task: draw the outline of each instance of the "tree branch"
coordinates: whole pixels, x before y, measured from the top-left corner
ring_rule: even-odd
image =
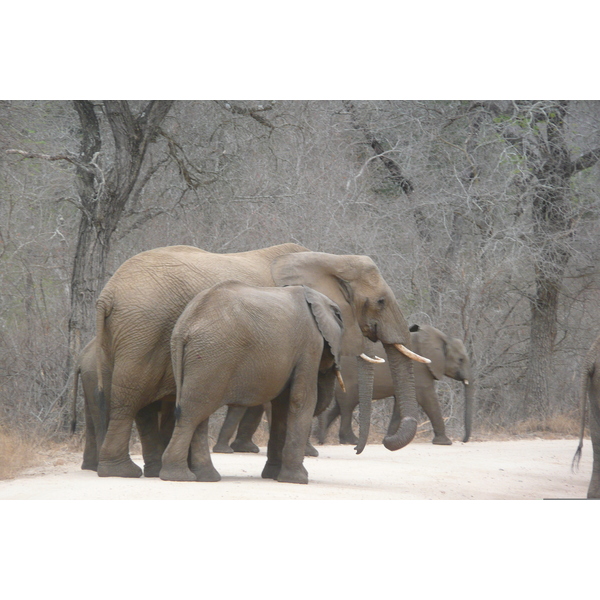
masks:
[[[93,173],[94,169],[90,168],[87,164],[83,163],[74,156],[69,154],[55,155],[51,155],[40,153],[34,153],[16,149],[9,149],[5,151],[8,154],[17,154],[30,159],[40,159],[52,162],[54,161],[65,160],[86,171]]]
[[[220,107],[233,113],[251,117],[261,124],[273,130],[275,128],[273,124],[261,115],[258,113],[273,109],[274,103],[268,102],[264,104],[260,104],[255,107],[249,108],[234,104],[233,102],[225,101],[215,101]]]
[[[574,161],[572,165],[572,170],[573,174],[581,171],[591,167],[597,163],[600,159],[600,148],[596,148],[588,152],[587,152]]]

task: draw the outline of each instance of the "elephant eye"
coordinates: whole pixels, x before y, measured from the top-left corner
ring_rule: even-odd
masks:
[[[383,309],[385,306],[385,298],[380,298],[377,303],[379,309]]]

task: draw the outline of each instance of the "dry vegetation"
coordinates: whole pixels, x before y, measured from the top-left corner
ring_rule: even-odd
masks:
[[[316,251],[372,256],[395,293],[409,323],[431,324],[465,341],[477,375],[474,436],[576,436],[579,426],[576,378],[581,359],[600,330],[599,274],[600,170],[595,152],[600,145],[600,102],[535,103],[407,102],[204,102],[175,102],[152,137],[138,177],[109,242],[105,274],[95,273],[103,282],[125,259],[148,248],[185,243],[215,252],[234,252],[294,241]],[[116,148],[102,102],[93,105],[102,143],[87,165],[96,179],[85,189],[79,185],[82,166],[57,157],[82,155],[82,124],[71,102],[0,102],[0,412],[3,478],[35,460],[37,448],[68,438],[73,353],[93,336],[92,307],[101,284],[90,275],[83,294],[73,294],[73,275],[83,230],[103,221],[85,219],[84,193],[99,194],[115,163]],[[462,432],[462,396],[458,384],[442,380],[438,385],[450,438],[459,439]],[[378,442],[389,417],[389,401],[374,403],[372,440]],[[578,167],[561,171],[563,179],[543,180],[545,172],[558,172],[557,159]],[[533,317],[539,313],[550,319],[542,337]],[[145,103],[128,103],[133,117],[140,115]],[[331,426],[330,441],[336,439],[337,424]],[[418,436],[429,437],[425,421]],[[552,293],[557,303],[542,304]],[[7,154],[13,148],[30,154]],[[262,429],[257,442],[265,443]]]

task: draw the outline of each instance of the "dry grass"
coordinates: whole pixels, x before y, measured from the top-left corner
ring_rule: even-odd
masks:
[[[0,429],[0,480],[13,478],[26,469],[36,465],[39,460],[39,454],[37,442],[34,442],[32,438],[24,435],[18,432],[14,433]]]
[[[581,417],[578,411],[570,413],[553,415],[547,418],[532,418],[505,426],[495,425],[489,425],[486,427],[478,427],[476,430],[476,439],[484,440],[491,439],[501,440],[504,439],[527,438],[535,437],[545,439],[579,438]],[[586,438],[590,432],[586,427]]]

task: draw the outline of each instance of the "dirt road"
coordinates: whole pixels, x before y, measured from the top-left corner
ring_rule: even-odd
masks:
[[[28,499],[47,500],[191,500],[195,499],[312,500],[340,500],[511,499],[585,498],[592,465],[591,443],[586,439],[579,473],[571,473],[570,465],[578,442],[573,439],[532,439],[511,441],[456,442],[450,447],[433,445],[425,442],[414,442],[400,451],[390,452],[380,445],[369,445],[359,457],[350,446],[319,446],[320,457],[304,459],[310,477],[308,485],[285,484],[260,478],[266,458],[265,448],[258,454],[213,454],[213,462],[223,478],[219,483],[164,482],[158,479],[141,479],[98,478],[95,472],[80,470],[81,453],[72,453],[50,458],[47,465],[32,470],[15,479],[0,482],[0,499],[24,500]],[[141,465],[141,457],[134,455],[133,459]]]

